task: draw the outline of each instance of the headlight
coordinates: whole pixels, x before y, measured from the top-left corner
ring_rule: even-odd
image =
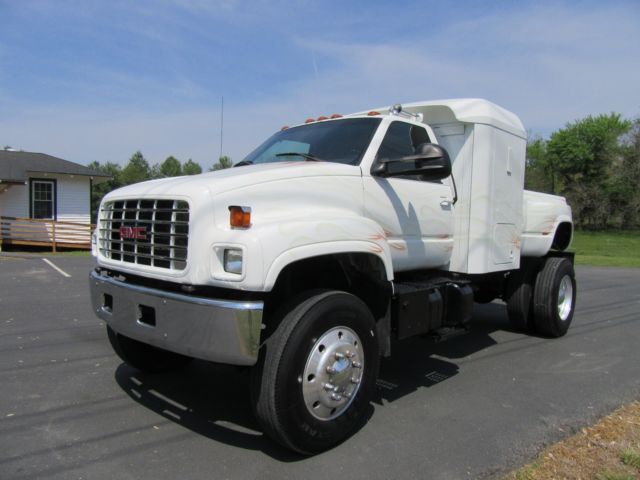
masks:
[[[223,267],[226,272],[241,275],[243,267],[243,255],[242,250],[238,249],[224,249],[224,260]]]

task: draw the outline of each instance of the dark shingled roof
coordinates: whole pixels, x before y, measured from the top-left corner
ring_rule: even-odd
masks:
[[[47,154],[18,151],[8,151],[0,150],[0,181],[5,182],[25,182],[28,178],[27,172],[34,172],[64,174],[97,177],[110,177],[106,175],[82,165],[58,158]]]

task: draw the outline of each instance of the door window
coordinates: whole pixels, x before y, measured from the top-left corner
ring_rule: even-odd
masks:
[[[379,148],[376,158],[376,160],[399,158],[416,154],[416,147],[423,143],[430,142],[427,130],[419,126],[404,122],[396,121],[391,123]],[[419,181],[420,175],[404,175],[399,178],[415,179]],[[390,172],[393,172],[394,167],[399,169],[399,165],[391,163],[387,167]]]

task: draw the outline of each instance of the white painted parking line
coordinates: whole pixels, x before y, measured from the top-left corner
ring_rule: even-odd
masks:
[[[65,277],[66,277],[68,278],[72,276],[61,269],[52,262],[45,258],[42,259],[42,260]]]

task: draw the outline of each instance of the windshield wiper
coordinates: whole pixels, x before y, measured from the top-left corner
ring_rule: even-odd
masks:
[[[323,161],[323,160],[313,156],[305,153],[295,152],[286,152],[284,153],[279,153],[275,155],[276,157],[287,156],[300,156],[304,158],[308,161]]]
[[[237,167],[242,166],[249,165],[253,164],[253,161],[249,160],[244,160],[234,165],[233,166],[233,167]]]

